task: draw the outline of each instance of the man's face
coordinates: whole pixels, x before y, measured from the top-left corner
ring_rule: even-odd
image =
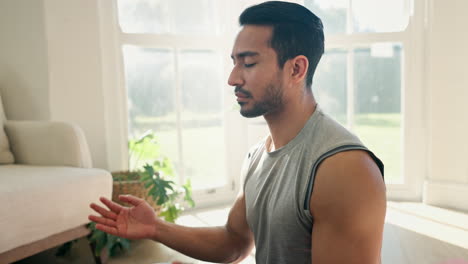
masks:
[[[269,43],[272,33],[272,27],[268,26],[263,26],[245,25],[237,36],[231,56],[233,60],[234,66],[228,80],[228,84],[235,87],[235,92],[238,102],[241,107],[240,113],[245,117],[254,117],[271,114],[280,111],[283,106],[283,94],[281,70],[278,65],[276,52],[270,47]]]

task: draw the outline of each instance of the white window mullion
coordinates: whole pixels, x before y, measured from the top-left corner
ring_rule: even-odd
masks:
[[[425,51],[422,47],[424,47],[425,34],[423,29],[426,21],[427,10],[426,1],[416,1],[414,2],[415,8],[409,22],[408,27],[400,41],[404,47],[402,71],[401,115],[402,129],[402,156],[402,171],[404,183],[388,183],[387,196],[390,199],[417,201],[421,201],[423,197],[423,186],[425,178],[427,175],[428,154],[422,156],[421,153],[429,153],[427,143],[427,139],[429,135],[427,122],[431,121],[427,116],[427,105],[428,100],[424,91],[425,81],[424,75],[425,69],[424,57]]]
[[[352,34],[353,30],[353,26],[352,11],[352,4],[353,0],[349,0],[348,3],[349,8],[347,10],[347,14],[346,21],[347,19],[346,28],[346,33],[348,34]]]
[[[225,39],[221,36],[216,36],[208,35],[210,36],[199,35],[195,36],[185,35],[161,34],[150,34],[128,33],[121,33],[120,36],[123,43],[132,45],[148,47],[168,48],[176,46],[181,48],[202,49],[211,49],[222,48],[225,43]]]
[[[351,47],[347,52],[347,65],[346,69],[347,73],[347,125],[350,130],[353,130],[354,126],[354,118],[355,114],[354,103],[355,99],[354,70],[354,51]]]
[[[185,163],[183,155],[184,152],[182,130],[182,119],[181,114],[182,110],[181,93],[181,80],[179,62],[179,57],[180,49],[176,48],[174,51],[174,61],[175,91],[176,119],[176,123],[178,143],[178,151],[180,167],[178,173],[179,171],[179,179],[180,183],[185,183]]]
[[[369,46],[377,42],[401,42],[403,39],[408,38],[408,32],[403,32],[378,33],[359,33],[347,35],[342,34],[340,35],[326,36],[326,41],[325,43],[327,48],[338,48],[355,44],[361,45],[365,45]]]

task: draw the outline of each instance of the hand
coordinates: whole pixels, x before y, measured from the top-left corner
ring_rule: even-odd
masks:
[[[154,235],[157,223],[159,221],[152,207],[145,200],[129,195],[119,195],[119,201],[130,203],[133,207],[124,207],[103,197],[100,198],[100,201],[107,206],[108,210],[94,203],[90,204],[90,207],[102,216],[89,215],[88,219],[96,223],[96,228],[112,235],[118,236],[123,238],[134,239],[152,238]]]

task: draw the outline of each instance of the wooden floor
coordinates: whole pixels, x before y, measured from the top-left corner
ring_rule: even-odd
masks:
[[[384,241],[382,252],[382,260],[383,264],[391,264],[393,263],[404,264],[468,264],[468,251],[467,249],[452,245],[445,242],[398,227],[391,224],[385,224]]]
[[[384,233],[384,239],[382,251],[382,264],[468,264],[468,215],[418,204],[402,203],[389,203]],[[148,264],[162,262],[180,261],[188,263],[205,263],[184,256],[158,243],[152,241],[144,240],[133,242],[131,251],[114,258],[110,260],[109,264]],[[55,258],[53,249],[21,261],[16,264],[43,263],[52,264],[93,263],[92,257],[87,245],[87,241],[83,239],[79,241],[68,258]],[[224,224],[229,208],[225,207],[193,212],[180,218],[178,223],[191,226],[211,226]],[[245,264],[254,263],[254,251],[251,256],[241,263]]]

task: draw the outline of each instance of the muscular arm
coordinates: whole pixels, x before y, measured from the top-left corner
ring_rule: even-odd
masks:
[[[159,224],[154,235],[153,239],[162,243],[184,254],[204,261],[228,263],[239,261],[245,258],[249,254],[253,247],[253,236],[247,224],[245,212],[245,201],[243,193],[237,199],[229,214],[228,220],[225,226],[201,228],[194,228],[181,226],[165,222]]]
[[[386,207],[385,186],[380,172],[375,163],[366,152],[357,150],[339,153],[323,161],[317,172],[312,196],[310,202],[311,213],[314,218],[314,225],[312,235],[312,264],[336,264],[340,263],[357,264],[379,264]]]
[[[94,203],[90,207],[100,214],[100,216],[90,215],[89,219],[97,223],[96,228],[113,235],[133,239],[149,238],[162,243],[180,252],[197,259],[213,262],[232,262],[239,261],[246,257],[250,252],[253,246],[253,236],[247,224],[245,209],[245,199],[242,193],[236,201],[230,212],[226,225],[220,227],[198,228],[186,227],[174,224],[168,223],[156,217],[151,206],[142,199],[128,195],[120,196],[119,199],[132,205],[131,207],[124,207],[105,198],[100,199],[108,208],[108,210]]]

